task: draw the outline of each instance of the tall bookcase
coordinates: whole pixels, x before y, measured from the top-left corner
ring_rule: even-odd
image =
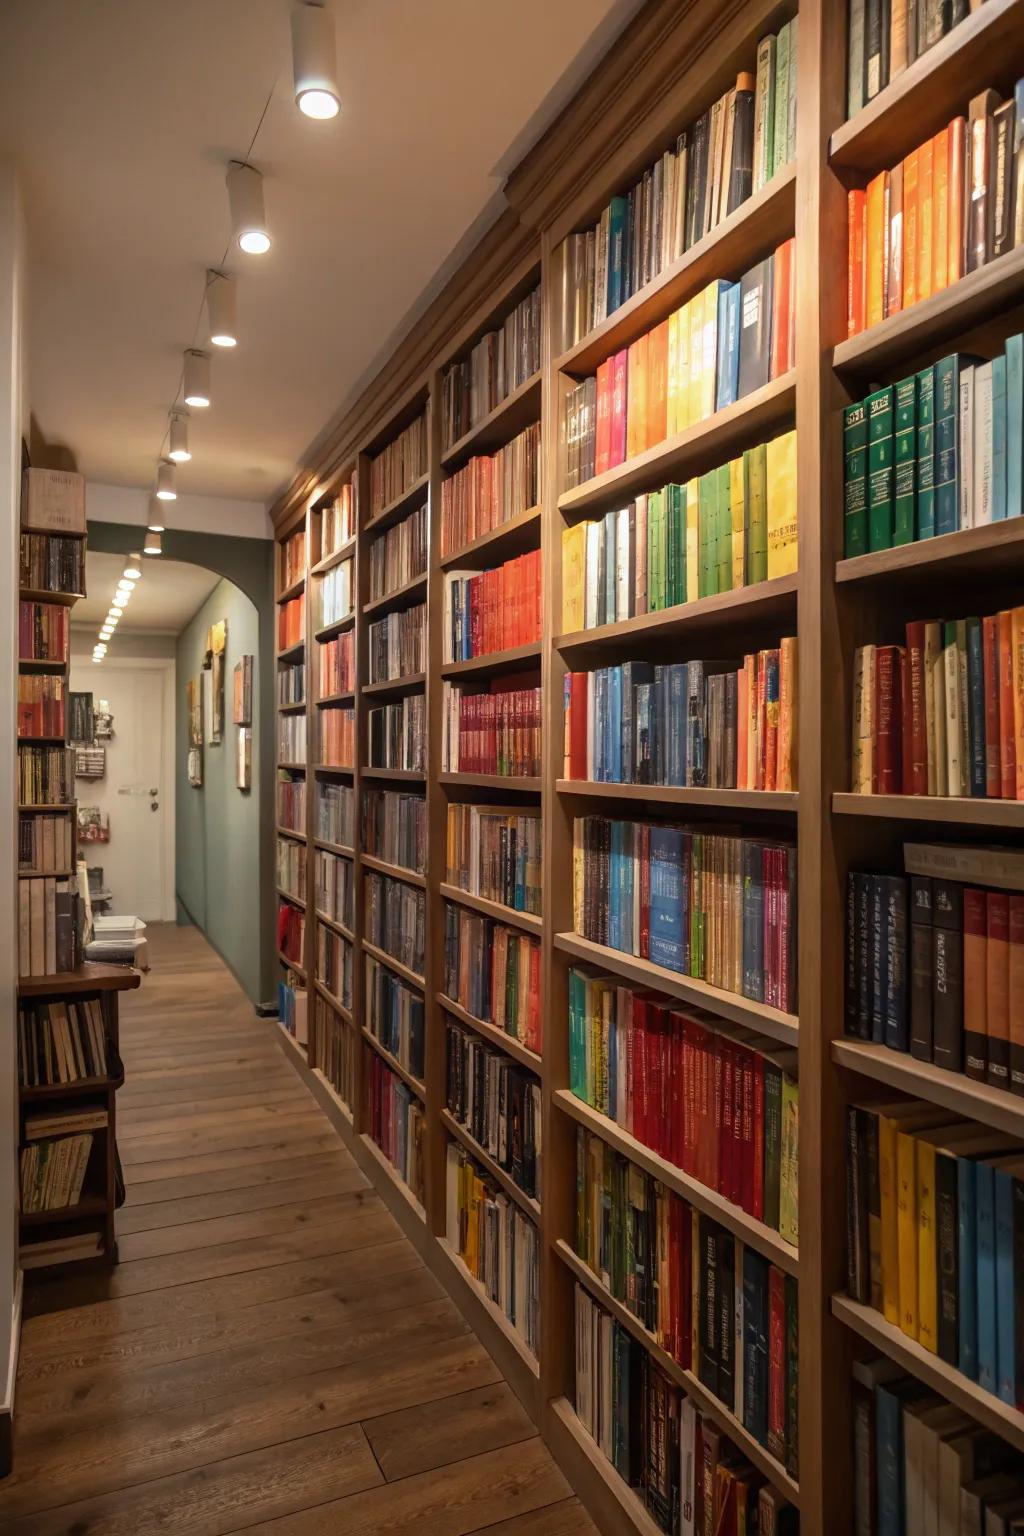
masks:
[[[312,1082],[403,1227],[467,1313],[604,1531],[654,1533],[655,1522],[585,1432],[573,1409],[575,1286],[601,1304],[799,1512],[807,1535],[846,1529],[853,1501],[852,1363],[872,1351],[888,1356],[977,1421],[1024,1448],[1024,1418],[846,1296],[846,1107],[867,1097],[903,1092],[1019,1136],[1024,1116],[1013,1096],[843,1034],[846,874],[854,866],[894,867],[907,834],[1024,846],[1024,815],[1015,801],[859,797],[848,792],[853,649],[868,640],[899,641],[908,619],[1011,605],[1024,577],[1024,528],[1010,521],[844,561],[842,407],[955,348],[991,354],[1024,318],[1024,252],[1019,247],[927,300],[846,340],[847,192],[906,154],[990,83],[1006,92],[1024,72],[1024,0],[988,0],[846,123],[846,12],[819,0],[799,4],[797,155],[719,225],[573,346],[557,334],[564,237],[587,226],[754,61],[758,40],[798,13],[792,0],[739,0],[723,5],[652,0],[571,108],[508,181],[510,213],[330,441],[319,485],[301,485],[280,507],[278,534],[315,522],[315,502],[355,469],[360,489],[356,548],[355,983],[352,1015],[357,1084],[345,1111],[321,1073]],[[689,1177],[570,1093],[567,977],[576,964],[682,1001],[799,1053],[799,1248]],[[799,1476],[794,1476],[688,1371],[683,1370],[575,1254],[576,1126],[582,1125],[798,1282]],[[585,940],[573,930],[573,817],[597,809],[780,836],[797,842],[799,1017]],[[563,682],[566,672],[619,661],[739,655],[798,636],[798,790],[773,792],[601,785],[563,779]],[[562,632],[562,530],[673,480],[687,480],[796,425],[800,550],[797,573],[596,629]],[[781,377],[622,465],[566,491],[560,432],[569,389],[716,278],[736,279],[792,234],[796,241],[796,366]],[[383,960],[424,994],[426,1019],[425,1077],[407,1085],[423,1105],[425,1188],[417,1200],[367,1134],[359,1080],[366,1024],[364,875],[372,869],[426,889],[426,953],[421,977]],[[540,1236],[540,1349],[532,1352],[446,1241],[446,1147],[453,1138],[537,1225]],[[446,1020],[479,1034],[541,1081],[543,1178],[536,1201],[516,1190],[446,1111]],[[541,939],[543,1047],[540,1057],[471,1015],[443,994],[445,902],[485,913]],[[543,695],[543,773],[534,781],[442,772],[443,681],[486,680],[502,672],[539,672]],[[423,871],[391,871],[360,850],[361,789],[389,782],[387,771],[368,770],[367,719],[374,702],[424,690],[427,773],[400,778],[425,793],[428,843]],[[543,910],[538,918],[469,896],[446,882],[447,811],[452,803],[541,806]],[[443,662],[444,573],[486,567],[538,547],[542,553],[544,627],[539,645],[456,664]],[[426,672],[383,687],[368,683],[367,625],[389,607],[419,599],[424,587],[368,603],[369,544],[426,493],[430,507]],[[463,549],[441,554],[440,513],[443,482],[473,454],[503,445],[534,420],[542,425],[540,504]],[[443,375],[539,281],[542,295],[542,369],[450,447],[442,437]],[[424,408],[429,422],[429,469],[407,498],[370,517],[369,462]]]

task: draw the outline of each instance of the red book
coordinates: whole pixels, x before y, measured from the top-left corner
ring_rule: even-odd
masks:
[[[913,764],[912,757],[913,747],[908,655],[905,647],[901,652],[899,660],[900,672],[901,730],[901,783],[905,793],[909,791],[913,776]]]
[[[775,250],[773,264],[773,302],[770,361],[770,377],[775,380],[792,367],[790,340],[793,312],[793,298],[792,289],[795,240],[791,237]]]
[[[695,1038],[699,1027],[694,1020],[686,1016],[683,1021],[683,1061],[685,1106],[683,1151],[682,1168],[691,1178],[695,1174],[697,1137],[696,1130],[696,1057]]]
[[[676,1167],[683,1167],[686,1107],[685,1080],[683,1066],[683,1019],[676,1011],[669,1013],[670,1038],[671,1042],[672,1104],[671,1139],[671,1160]]]
[[[717,1044],[721,1056],[722,1102],[720,1124],[719,1169],[719,1192],[730,1199],[731,1182],[733,1169],[733,1144],[735,1111],[734,1088],[735,1077],[739,1068],[737,1052],[733,1048],[732,1043],[721,1038]]]
[[[848,265],[847,326],[848,336],[856,335],[864,329],[866,305],[865,280],[866,192],[856,188],[848,193]]]
[[[1008,609],[998,613],[998,694],[1000,755],[1000,780],[1001,798],[1016,799],[1016,744],[1014,714],[1013,656],[1012,635],[1012,614]]]
[[[785,1286],[783,1272],[774,1265],[769,1268],[768,1371],[768,1449],[778,1459],[784,1459],[785,1450],[786,1382],[785,1305]]]
[[[624,462],[626,454],[627,406],[628,350],[623,348],[612,358],[613,366],[610,433],[609,450],[609,467],[614,467]]]
[[[898,794],[902,792],[902,752],[901,737],[902,711],[900,695],[900,646],[877,646],[876,653],[876,716],[878,783],[878,794]]]
[[[985,716],[985,758],[986,796],[990,798],[1001,797],[1000,746],[998,639],[998,617],[990,614],[982,619],[983,647],[983,669]]]
[[[748,1215],[753,1213],[753,1163],[754,1105],[753,1064],[750,1050],[744,1049],[742,1053],[742,1121],[740,1206]]]
[[[764,1173],[765,1085],[764,1060],[758,1053],[751,1052],[753,1088],[752,1194],[752,1215],[759,1220],[764,1220]]]
[[[964,1071],[968,1077],[982,1081],[986,1079],[987,1061],[986,950],[987,928],[986,891],[971,887],[963,887],[963,993]]]
[[[709,1188],[717,1190],[719,1186],[719,1145],[721,1130],[722,1106],[722,1065],[721,1054],[715,1047],[717,1041],[713,1040],[709,1051],[710,1097],[710,1132],[708,1140],[709,1167],[706,1182]]]
[[[1010,1086],[1014,1093],[1024,1096],[1024,895],[1010,893],[1008,899],[1009,918],[1008,923],[1008,995]],[[1024,1382],[1018,1388],[1018,1407],[1024,1410]]]
[[[611,423],[614,359],[609,358],[597,368],[596,379],[595,474],[601,474],[610,467],[611,440]]]
[[[987,1078],[990,1085],[1004,1089],[1009,1088],[1009,899],[1006,891],[989,890],[985,893],[986,913],[986,986]]]
[[[567,675],[569,700],[567,736],[568,742],[568,778],[585,780],[587,776],[587,699],[588,679],[586,673],[574,672]]]
[[[903,703],[904,733],[904,763],[903,784],[904,792],[919,795],[927,795],[927,743],[924,657],[925,625],[923,621],[913,621],[906,627],[907,685]]]

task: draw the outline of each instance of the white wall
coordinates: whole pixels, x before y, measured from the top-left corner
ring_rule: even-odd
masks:
[[[180,494],[175,501],[162,503],[161,520],[168,529],[253,538],[273,539],[273,524],[262,502]],[[110,485],[87,481],[87,514],[90,521],[130,524],[146,527],[150,490]]]

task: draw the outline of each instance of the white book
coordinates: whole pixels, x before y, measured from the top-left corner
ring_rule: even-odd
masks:
[[[599,581],[601,544],[603,536],[603,525],[597,521],[587,523],[585,578],[585,628],[597,628],[599,609],[600,587]]]
[[[697,1424],[697,1408],[691,1397],[683,1394],[680,1412],[680,1471],[679,1475],[680,1507],[679,1536],[696,1536],[697,1485],[700,1474],[696,1460]]]
[[[961,502],[960,507],[960,529],[974,527],[974,424],[975,366],[969,365],[962,368],[960,374],[960,413],[959,417],[961,462],[960,469]]]
[[[616,605],[615,620],[619,621],[630,617],[630,585],[629,536],[630,508],[626,507],[616,513],[616,540],[615,599]]]
[[[947,793],[950,797],[963,795],[963,764],[961,756],[961,739],[962,729],[960,699],[958,646],[954,643],[943,647],[946,741]]]
[[[593,324],[597,325],[603,321],[607,315],[609,245],[610,239],[610,206],[606,204],[596,229],[596,256]]]
[[[974,527],[992,523],[993,459],[993,420],[992,363],[975,366],[974,401],[973,483],[972,499]]]

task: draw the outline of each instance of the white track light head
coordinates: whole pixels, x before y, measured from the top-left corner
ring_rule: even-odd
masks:
[[[236,287],[234,279],[229,275],[213,270],[208,270],[206,292],[209,327],[209,339],[211,344],[223,348],[233,348],[237,343]]]
[[[158,466],[156,494],[157,498],[162,501],[171,501],[176,499],[177,495],[175,487],[175,468],[173,464],[162,460]]]
[[[142,577],[142,572],[140,562],[141,557],[137,553],[133,552],[128,558],[123,574],[123,578],[133,581],[137,581]]]
[[[168,458],[175,463],[181,463],[188,462],[192,456],[188,446],[188,413],[174,412],[170,418]]]
[[[160,531],[150,530],[147,533],[144,548],[144,554],[148,556],[159,556],[162,552],[162,537]]]
[[[210,361],[209,354],[193,349],[188,349],[184,354],[184,385],[183,394],[186,405],[195,408],[205,408],[211,404],[210,385]]]
[[[242,251],[254,255],[266,254],[271,245],[264,208],[263,181],[261,173],[253,166],[244,162],[232,161],[226,173],[232,224],[232,236]]]
[[[323,4],[304,0],[291,13],[295,101],[300,110],[310,118],[323,120],[335,117],[340,109],[340,94],[336,77],[336,49],[333,17]]]

